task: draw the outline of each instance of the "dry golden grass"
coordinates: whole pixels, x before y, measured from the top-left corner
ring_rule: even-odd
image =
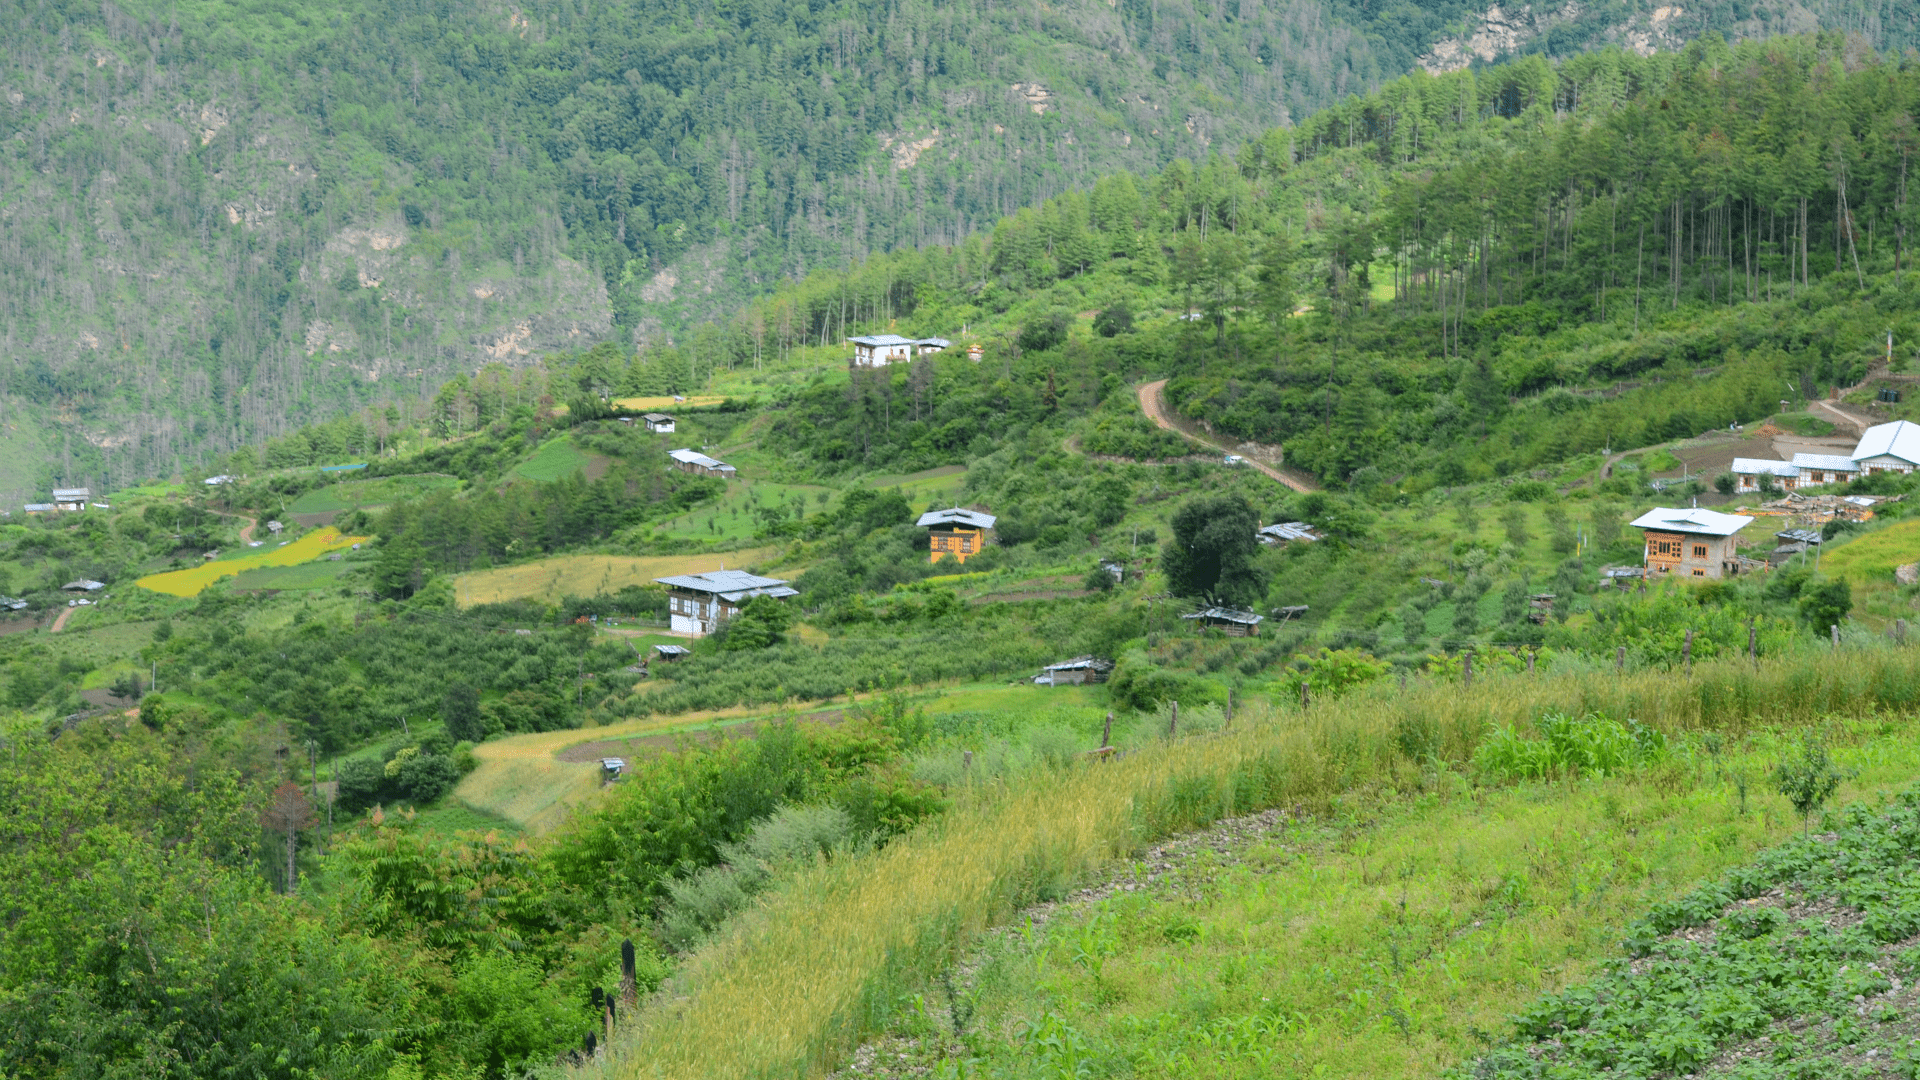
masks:
[[[1060,888],[1157,835],[1223,814],[1276,805],[1322,808],[1344,791],[1386,786],[1421,768],[1412,757],[1465,761],[1491,725],[1526,724],[1542,712],[1599,710],[1673,732],[1704,728],[1738,731],[1769,724],[1790,725],[1920,703],[1920,672],[1905,651],[1808,652],[1767,663],[1760,672],[1735,660],[1698,665],[1692,678],[1660,671],[1488,677],[1469,690],[1430,683],[1398,693],[1390,683],[1313,709],[1252,717],[1237,731],[1178,741],[1116,761],[1034,776],[962,801],[942,821],[864,858],[838,860],[805,873],[692,958],[661,996],[616,1038],[612,1060],[591,1070],[624,1078],[793,1077],[819,1073],[848,1047],[883,1023],[895,997],[948,961],[970,937],[1044,891]]]
[[[588,596],[617,591],[628,585],[648,585],[657,577],[707,572],[728,567],[741,568],[769,557],[778,551],[772,547],[713,554],[638,557],[603,555],[564,556],[521,565],[458,574],[455,581],[457,603],[462,607],[527,598],[555,604],[565,595]]]
[[[612,404],[621,409],[629,411],[646,410],[671,412],[675,408],[688,408],[720,404],[726,400],[724,396],[712,395],[694,395],[683,401],[676,401],[670,396],[632,397],[613,399]]]

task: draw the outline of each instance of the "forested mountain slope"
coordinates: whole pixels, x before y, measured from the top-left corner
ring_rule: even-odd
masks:
[[[658,338],[788,276],[899,246],[955,240],[1007,213],[1118,169],[1145,170],[1226,147],[1392,76],[1472,20],[1442,3],[1364,11],[1306,0],[1193,6],[1184,0],[1047,6],[965,2],[638,5],[448,3],[16,4],[0,20],[8,65],[0,92],[0,285],[6,426],[0,485],[17,496],[53,480],[111,486],[394,394],[428,390],[453,372],[604,338]],[[1900,20],[1874,16],[1859,28],[1894,41]],[[1608,26],[1627,26],[1642,6],[1621,4]],[[1585,44],[1562,32],[1555,50]]]

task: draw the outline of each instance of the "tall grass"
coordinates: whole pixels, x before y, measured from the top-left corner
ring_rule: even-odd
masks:
[[[1703,662],[1692,674],[1584,672],[1531,678],[1518,674],[1477,681],[1473,688],[1420,684],[1401,692],[1387,684],[1309,710],[1257,711],[1234,729],[1169,742],[1118,760],[1036,772],[975,791],[941,822],[865,858],[839,861],[807,870],[693,958],[659,998],[617,1037],[610,1056],[591,1070],[621,1077],[798,1077],[819,1069],[883,1021],[899,994],[949,961],[971,935],[1036,898],[1058,895],[1098,865],[1167,832],[1197,826],[1222,815],[1279,805],[1323,808],[1345,791],[1384,786],[1432,761],[1467,762],[1490,729],[1529,729],[1543,712],[1631,718],[1670,736],[1704,728],[1731,732],[1806,725],[1823,717],[1911,709],[1920,699],[1920,676],[1906,651],[1887,648],[1832,652],[1810,648],[1754,667],[1739,661]]]

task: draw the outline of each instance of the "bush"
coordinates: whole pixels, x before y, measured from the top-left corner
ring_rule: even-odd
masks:
[[[417,804],[425,804],[435,802],[459,781],[461,774],[459,768],[450,757],[440,754],[416,753],[403,761],[395,777],[395,786],[399,795]]]
[[[1843,621],[1851,610],[1852,605],[1850,584],[1844,579],[1835,578],[1823,580],[1805,587],[1802,591],[1797,604],[1801,617],[1817,635],[1825,635],[1830,627]]]
[[[1539,737],[1533,740],[1520,735],[1511,725],[1493,730],[1475,754],[1473,764],[1485,775],[1500,779],[1548,779],[1579,773],[1611,774],[1663,761],[1667,753],[1666,737],[1632,719],[1623,724],[1595,712],[1576,718],[1560,713],[1545,713],[1535,721]]]
[[[348,760],[340,765],[336,773],[337,785],[336,801],[339,808],[348,813],[356,813],[380,802],[385,797],[387,780],[382,764],[370,758],[360,757]]]

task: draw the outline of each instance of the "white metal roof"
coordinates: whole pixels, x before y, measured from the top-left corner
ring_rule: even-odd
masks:
[[[1728,536],[1738,531],[1754,519],[1749,516],[1725,514],[1701,508],[1657,508],[1632,521],[1631,526],[1638,528],[1717,536]]]
[[[1866,430],[1851,457],[1857,461],[1883,456],[1892,456],[1911,463],[1920,464],[1920,425],[1902,420],[1873,426]]]
[[[655,412],[651,412],[643,415],[642,419],[651,423],[656,423],[664,421],[670,422],[674,419],[668,415]]]
[[[1773,459],[1736,458],[1732,462],[1731,471],[1737,474],[1769,474],[1777,476],[1798,476],[1798,466],[1794,463]]]
[[[1114,666],[1113,662],[1089,656],[1083,656],[1046,666],[1042,670],[1047,672],[1085,669],[1098,670],[1111,670]]]
[[[96,591],[105,587],[103,583],[87,579],[80,579],[61,586],[63,590],[80,591]]]
[[[880,334],[851,337],[846,340],[855,344],[876,347],[917,344],[916,339],[907,338],[896,334]]]
[[[55,506],[51,503],[29,503],[24,505],[24,510],[28,512],[38,512],[54,510]]]
[[[687,448],[669,451],[669,456],[676,461],[712,469],[731,470],[732,466],[697,451]]]
[[[792,589],[780,590],[788,584],[786,580],[763,577],[740,570],[720,570],[701,574],[679,575],[654,579],[658,583],[685,590],[723,595],[730,600],[752,595],[795,595]]]
[[[53,501],[84,501],[90,498],[90,489],[85,487],[52,490]]]
[[[1794,455],[1791,463],[1798,468],[1828,471],[1857,472],[1859,467],[1851,458],[1841,455],[1816,454],[1801,452]]]
[[[203,483],[208,486],[215,486],[232,483],[236,479],[232,476],[223,474],[207,478]]]
[[[669,644],[654,645],[654,650],[664,656],[670,656],[691,655],[691,650],[681,646]]]
[[[914,344],[931,347],[937,349],[944,349],[951,346],[951,340],[936,337],[932,338],[920,339]]]
[[[1182,619],[1216,619],[1250,625],[1257,624],[1263,621],[1265,617],[1249,611],[1222,607],[1212,607],[1201,611],[1181,616]]]
[[[1320,538],[1319,534],[1310,526],[1304,522],[1293,522],[1272,524],[1259,529],[1257,535],[1264,538],[1289,541],[1293,540],[1314,541]]]
[[[987,529],[993,528],[997,518],[993,515],[956,507],[944,510],[930,511],[920,516],[915,525],[921,527],[931,527],[943,525],[962,525],[967,527]]]

